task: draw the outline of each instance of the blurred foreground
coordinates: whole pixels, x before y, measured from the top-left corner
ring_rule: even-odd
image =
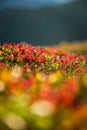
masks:
[[[59,51],[56,46],[51,47],[51,46],[47,47],[33,46],[26,44],[7,44],[7,43],[0,46],[0,129],[3,130],[87,130],[87,56],[84,52],[84,56],[82,53],[78,54],[78,50],[75,54],[76,50],[72,51],[67,50],[67,52],[63,51]],[[63,45],[61,49],[64,49]]]

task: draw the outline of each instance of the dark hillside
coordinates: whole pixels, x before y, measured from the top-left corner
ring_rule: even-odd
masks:
[[[33,45],[50,44],[55,44],[65,40],[71,41],[76,40],[82,40],[87,39],[87,1],[86,3],[82,2],[78,2],[76,3],[72,3],[59,6],[59,5],[51,7],[46,7],[38,9],[31,10],[29,9],[12,9],[0,10],[0,42],[5,42],[3,41],[10,42],[19,42],[23,41],[32,43]]]

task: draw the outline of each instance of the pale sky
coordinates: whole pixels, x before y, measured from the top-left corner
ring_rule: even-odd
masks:
[[[0,8],[4,8],[15,7],[38,7],[48,4],[48,5],[53,4],[59,3],[60,4],[74,1],[76,0],[0,0]]]

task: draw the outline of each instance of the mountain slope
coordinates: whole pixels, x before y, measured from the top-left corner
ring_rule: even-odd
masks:
[[[27,9],[11,9],[1,10],[0,13],[0,42],[6,42],[4,41],[11,42],[18,42],[23,41],[32,43],[33,45],[46,44],[55,44],[65,40],[71,41],[74,40],[82,40],[87,38],[87,4],[81,3],[81,4],[77,2],[77,3],[68,4],[59,6],[47,7],[42,8],[33,10]]]

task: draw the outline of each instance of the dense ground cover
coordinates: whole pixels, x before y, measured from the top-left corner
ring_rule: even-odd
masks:
[[[87,130],[87,55],[83,55],[81,54],[58,51],[56,47],[47,47],[33,46],[26,44],[10,44],[4,43],[6,44],[0,45],[0,129],[9,130],[9,129],[14,130],[83,130]]]

